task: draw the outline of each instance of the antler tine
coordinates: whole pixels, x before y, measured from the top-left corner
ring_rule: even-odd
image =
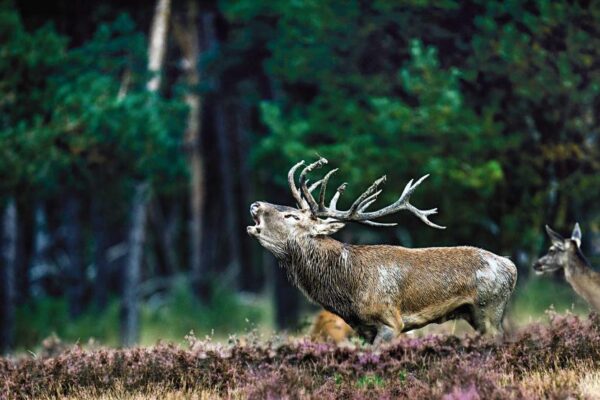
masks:
[[[337,189],[329,204],[328,208],[333,211],[337,211],[336,206],[337,206],[337,202],[342,193],[346,190],[347,186],[347,183],[342,183]]]
[[[322,180],[322,183],[319,195],[319,210],[325,210],[325,203],[324,205],[326,191],[329,178],[339,169],[337,167],[326,174]]]
[[[310,209],[315,216],[328,219],[325,221],[336,221],[347,222],[352,221],[372,226],[395,226],[397,223],[385,223],[372,221],[375,219],[395,213],[401,210],[407,210],[414,214],[426,224],[437,229],[445,229],[445,227],[434,223],[427,217],[437,213],[437,209],[421,210],[409,203],[410,197],[416,189],[429,175],[425,175],[415,182],[412,178],[406,185],[400,197],[393,203],[376,211],[364,212],[368,207],[375,202],[382,191],[379,187],[387,180],[385,175],[378,179],[358,197],[347,211],[340,211],[336,208],[338,199],[347,187],[346,183],[339,185],[327,208],[324,204],[327,186],[330,176],[336,172],[337,168],[330,171],[320,180],[308,187],[307,174],[315,169],[320,168],[329,162],[323,157],[310,164],[303,169],[300,175],[300,193],[294,182],[294,173],[304,162],[294,165],[288,174],[288,180],[293,194],[302,209]],[[319,203],[310,193],[320,185]]]
[[[312,193],[317,187],[323,183],[323,179],[320,180],[312,184],[309,188],[309,192],[311,192]],[[308,185],[308,181],[307,179],[307,183]]]
[[[318,205],[309,190],[307,186],[306,174],[310,172],[315,169],[320,168],[329,162],[325,158],[321,157],[317,161],[310,164],[303,169],[300,175],[300,186],[302,193],[310,208],[315,212],[318,210]]]
[[[378,189],[378,187],[386,181],[386,177],[385,175],[375,181],[370,187],[357,198],[348,211],[348,215],[351,216],[355,215],[360,205]]]
[[[379,190],[373,194],[365,199],[359,204],[358,211],[361,212],[367,209],[372,203],[376,201],[378,196],[382,191],[383,190]]]
[[[446,229],[446,227],[445,226],[441,226],[434,223],[428,219],[428,216],[437,213],[437,208],[432,209],[428,210],[421,210],[413,206],[412,204],[408,203],[407,205],[407,209],[417,216],[420,219],[426,224],[432,227],[439,229]]]
[[[367,220],[363,221],[357,221],[360,223],[366,225],[378,227],[388,227],[395,226],[398,224],[396,223],[384,223]]]
[[[298,206],[302,208],[306,208],[303,205],[304,202],[301,194],[296,186],[295,181],[295,176],[294,176],[296,171],[300,166],[304,165],[304,159],[296,164],[289,170],[288,175],[288,183],[293,196]]]
[[[399,200],[406,199],[406,203],[414,191],[423,181],[429,177],[429,174],[426,174],[413,184],[412,185],[413,179],[410,180],[403,191],[402,195],[401,195]]]
[[[425,223],[430,226],[440,229],[445,229],[445,227],[436,224],[430,221],[427,217],[430,215],[437,213],[437,209],[421,210],[415,207],[411,204],[409,202],[410,197],[414,191],[429,175],[427,174],[414,183],[412,179],[406,185],[399,199],[392,204],[377,211],[360,214],[360,220],[371,220],[394,213],[400,210],[407,209],[421,219]]]

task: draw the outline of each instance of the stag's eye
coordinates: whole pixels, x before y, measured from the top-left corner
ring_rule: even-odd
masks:
[[[286,218],[295,218],[293,219],[297,220],[301,219],[297,216],[293,214],[287,214],[283,217]]]

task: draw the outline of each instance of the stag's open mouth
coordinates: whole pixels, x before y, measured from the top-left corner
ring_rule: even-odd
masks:
[[[248,226],[247,229],[248,234],[252,235],[253,236],[260,234],[261,230],[261,219],[258,212],[259,208],[259,204],[253,203],[250,208],[250,213],[252,218],[256,225],[252,226]]]

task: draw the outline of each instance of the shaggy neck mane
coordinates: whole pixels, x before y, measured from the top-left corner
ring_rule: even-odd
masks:
[[[286,253],[281,262],[286,267],[304,266],[304,268],[308,267],[318,270],[320,266],[336,266],[341,260],[341,255],[345,248],[344,244],[329,237],[310,237],[306,237],[289,239],[286,244]]]
[[[350,252],[347,245],[327,237],[302,237],[288,240],[284,257],[280,258],[280,264],[286,271],[290,282],[301,290],[314,301],[319,303],[328,309],[340,309],[334,305],[350,301],[352,291],[353,273]]]

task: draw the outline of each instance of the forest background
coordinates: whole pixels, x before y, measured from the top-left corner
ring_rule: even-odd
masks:
[[[531,275],[531,264],[548,246],[543,229],[545,223],[566,235],[577,220],[583,227],[583,251],[596,266],[600,257],[600,129],[600,3],[596,1],[397,1],[287,0],[157,1],[40,2],[3,0],[0,4],[0,196],[3,258],[0,273],[0,346],[4,352],[31,348],[53,333],[69,342],[96,340],[109,345],[153,344],[158,338],[179,341],[190,331],[222,337],[252,330],[301,332],[315,309],[288,282],[272,256],[246,235],[249,203],[258,200],[294,205],[285,177],[294,162],[325,156],[340,172],[331,186],[348,181],[342,207],[382,174],[389,176],[380,204],[393,202],[409,179],[431,174],[412,201],[421,208],[440,208],[435,222],[448,227],[445,231],[430,229],[408,213],[396,216],[398,228],[347,227],[337,238],[354,243],[385,243],[416,247],[470,244],[513,258],[519,269],[519,282],[508,317],[514,324],[539,317],[548,307],[585,313],[587,309],[559,276],[541,279]],[[161,19],[165,24],[158,53],[149,42]],[[152,56],[163,51],[158,64],[152,64]]]

